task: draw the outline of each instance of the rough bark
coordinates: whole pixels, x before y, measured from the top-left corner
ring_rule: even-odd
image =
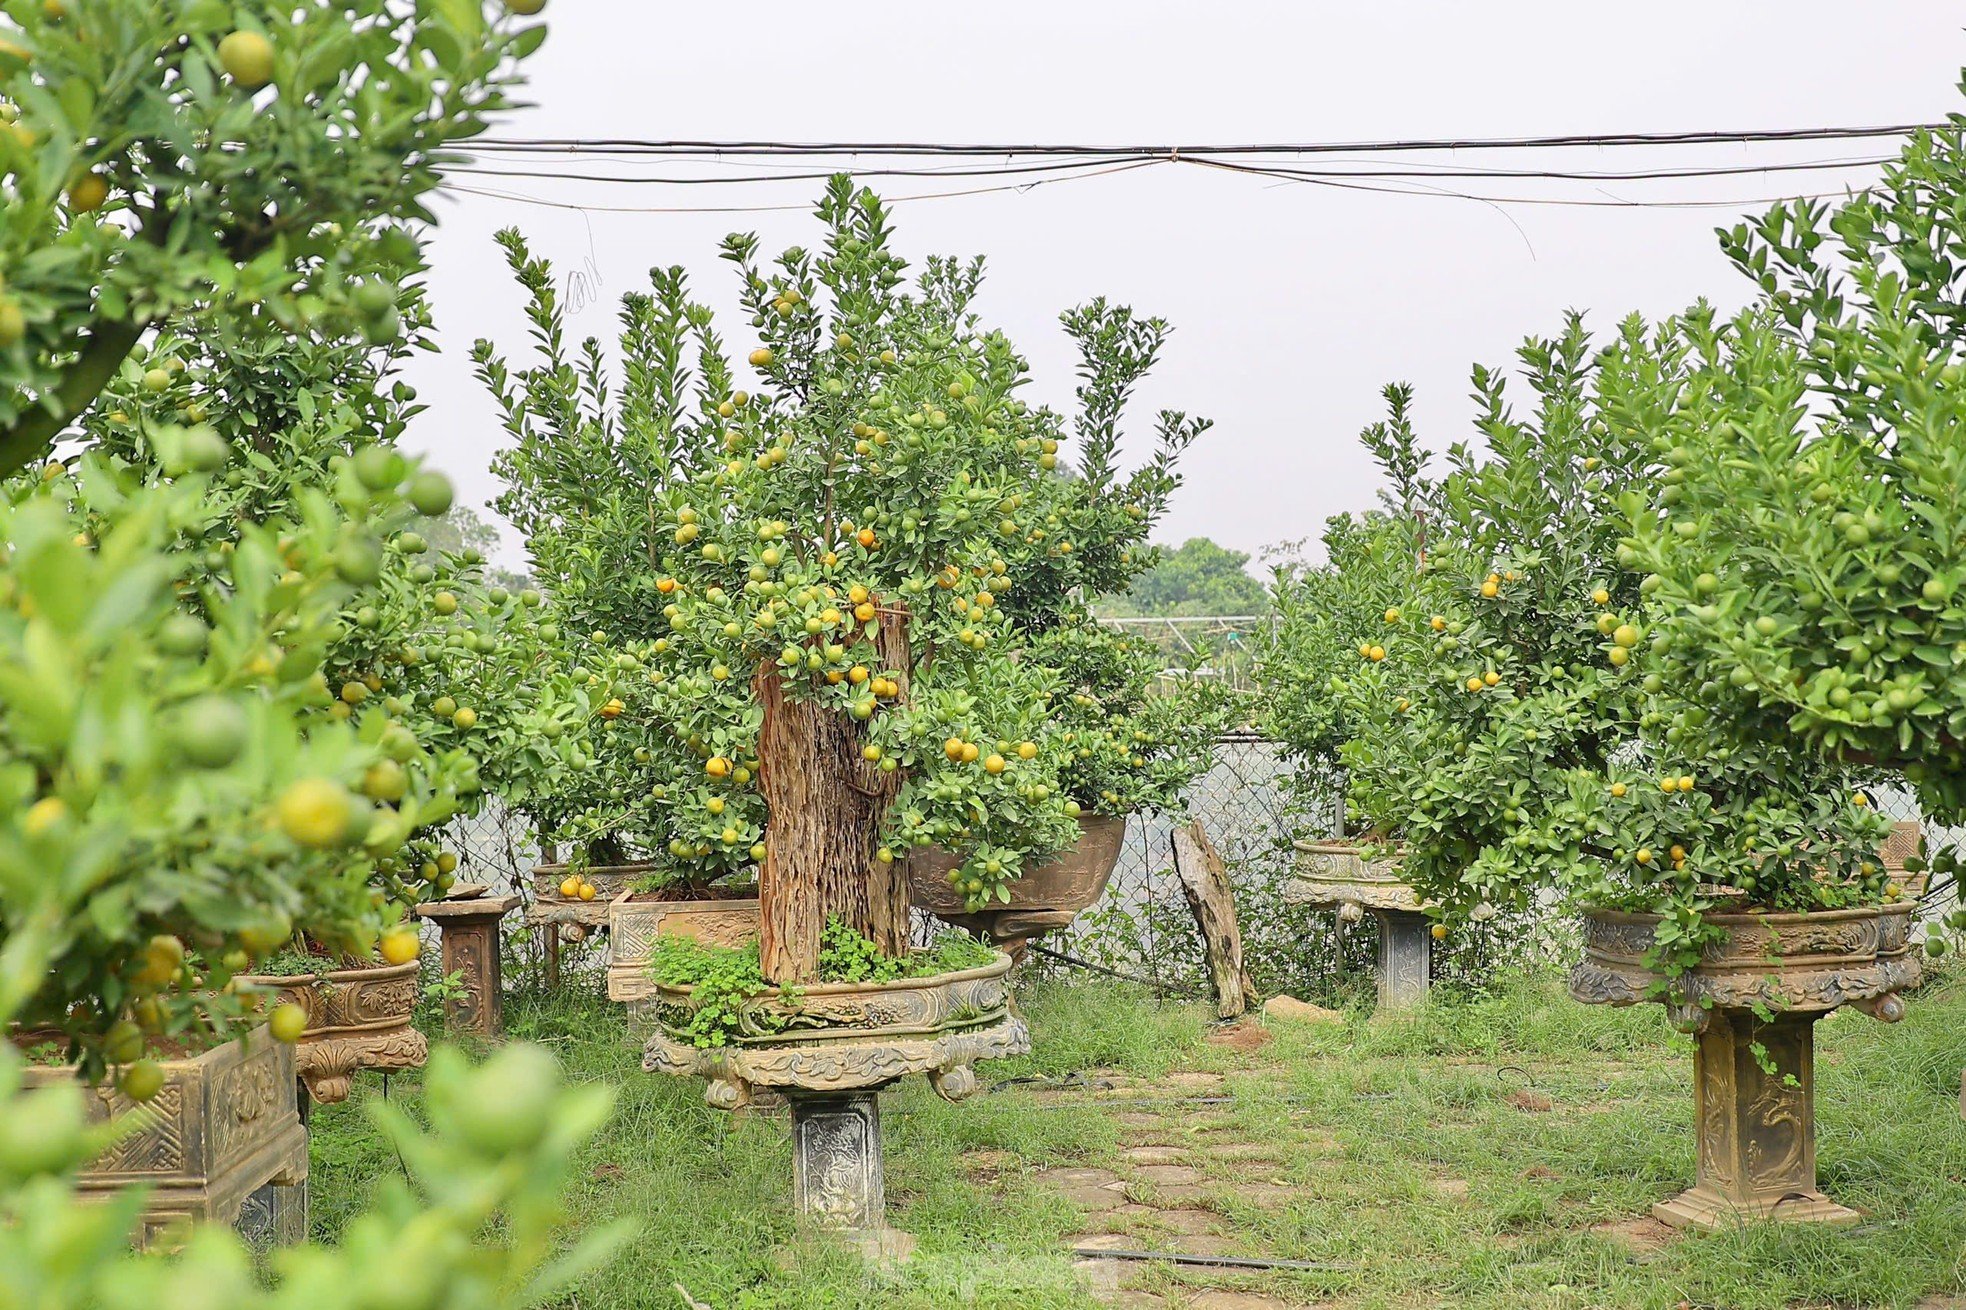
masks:
[[[1173,833],[1174,864],[1184,895],[1200,930],[1219,1018],[1239,1017],[1258,1002],[1254,985],[1245,967],[1235,905],[1225,865],[1198,820]]]
[[[873,940],[882,951],[897,955],[909,949],[908,894],[901,860],[883,864],[874,858],[879,832],[903,780],[899,771],[885,772],[861,758],[866,736],[861,724],[849,716],[787,693],[777,664],[762,663],[754,676],[754,689],[764,712],[758,743],[759,787],[770,811],[760,878],[762,968],[767,980],[778,984],[811,982],[816,974],[821,935],[829,917],[836,916]],[[871,666],[894,671],[906,698],[909,657],[906,610],[882,610]]]

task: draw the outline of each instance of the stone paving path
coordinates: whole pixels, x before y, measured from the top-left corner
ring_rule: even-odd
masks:
[[[1094,1090],[1070,1093],[1091,1099],[1166,1101],[1116,1112],[1124,1143],[1111,1168],[1055,1167],[1040,1171],[1038,1178],[1087,1212],[1087,1228],[1065,1240],[1079,1251],[1153,1250],[1200,1256],[1268,1256],[1258,1235],[1240,1230],[1224,1211],[1230,1205],[1282,1206],[1295,1194],[1274,1174],[1281,1157],[1274,1146],[1240,1140],[1223,1107],[1193,1100],[1227,1095],[1222,1074],[1181,1072],[1149,1084],[1122,1074],[1096,1074]],[[1261,1272],[1086,1257],[1077,1265],[1100,1304],[1128,1310],[1295,1310],[1301,1303],[1236,1286],[1261,1281]],[[1210,1162],[1238,1162],[1235,1181],[1209,1177]],[[980,1151],[970,1158],[972,1172],[984,1164]],[[1317,1144],[1337,1148],[1327,1137]]]

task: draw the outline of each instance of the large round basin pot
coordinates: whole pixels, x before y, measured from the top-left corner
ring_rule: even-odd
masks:
[[[347,1098],[353,1075],[364,1068],[387,1072],[422,1066],[428,1055],[427,1039],[412,1023],[420,991],[419,963],[415,960],[399,965],[377,962],[300,976],[240,976],[239,984],[277,993],[276,1003],[293,1003],[304,1009],[308,1020],[294,1051],[295,1072],[314,1102],[335,1103]]]
[[[1694,1187],[1654,1207],[1654,1216],[1671,1225],[1713,1229],[1753,1219],[1849,1223],[1859,1214],[1827,1198],[1817,1187],[1814,1118],[1813,1028],[1819,1018],[1847,1004],[1889,1023],[1904,1015],[1900,992],[1916,984],[1922,969],[1908,933],[1914,906],[1904,904],[1804,913],[1731,913],[1706,916],[1728,936],[1708,947],[1696,967],[1669,983],[1644,963],[1661,919],[1655,915],[1602,910],[1585,917],[1585,956],[1570,975],[1570,995],[1584,1003],[1624,1005],[1661,1000],[1676,1027],[1695,1035],[1697,1167]]]
[[[1079,914],[1099,901],[1123,851],[1127,816],[1084,816],[1078,820],[1082,835],[1072,848],[1028,868],[1010,887],[1010,900],[980,911],[967,910],[964,895],[950,884],[947,876],[962,862],[954,853],[934,848],[917,849],[907,855],[906,868],[911,903],[950,923],[984,933],[1018,957],[1030,939],[1069,925]]]
[[[721,1046],[699,1047],[685,1029],[698,1004],[693,988],[655,984],[651,1001],[655,1026],[645,1048],[644,1071],[709,1078],[705,1100],[716,1108],[739,1109],[761,1091],[780,1092],[792,1105],[795,1198],[799,1210],[822,1225],[866,1236],[886,1235],[878,1089],[907,1075],[926,1074],[937,1093],[954,1102],[976,1091],[975,1061],[1029,1053],[1029,1030],[1010,1009],[1007,977],[1012,960],[1000,954],[980,968],[885,983],[814,984],[787,993],[771,987],[750,1000],[737,1031]]]
[[[1424,1000],[1430,987],[1432,942],[1430,924],[1413,889],[1400,878],[1400,852],[1383,847],[1339,839],[1322,841],[1296,841],[1296,867],[1284,893],[1287,902],[1335,912],[1342,923],[1358,922],[1370,913],[1379,927],[1377,981],[1379,1006],[1390,1009],[1407,1008]]]

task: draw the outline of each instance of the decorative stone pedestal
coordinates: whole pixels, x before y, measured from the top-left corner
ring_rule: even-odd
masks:
[[[961,862],[950,852],[928,847],[910,852],[905,860],[910,903],[947,922],[985,934],[1019,961],[1031,939],[1070,925],[1076,917],[1099,900],[1124,849],[1126,816],[1081,816],[1081,839],[1070,849],[1032,866],[1010,886],[1010,900],[979,911],[968,911],[965,897],[948,882],[948,876]]]
[[[1723,914],[1708,919],[1730,931],[1726,940],[1708,948],[1700,964],[1662,990],[1660,977],[1645,966],[1658,916],[1596,911],[1586,917],[1586,957],[1571,974],[1570,992],[1580,1002],[1619,1005],[1662,999],[1675,1026],[1698,1036],[1695,1062],[1698,1153],[1695,1186],[1653,1208],[1655,1217],[1671,1225],[1713,1229],[1751,1220],[1850,1222],[1860,1215],[1824,1196],[1816,1186],[1813,1030],[1821,1016],[1847,1003],[1887,1023],[1901,1019],[1905,1008],[1897,992],[1916,984],[1922,968],[1908,938],[1911,904],[1800,914]]]
[[[1852,1222],[1861,1217],[1815,1190],[1813,1028],[1820,1014],[1786,1014],[1765,1025],[1749,1012],[1716,1010],[1698,1036],[1695,1056],[1697,1157],[1695,1186],[1653,1208],[1654,1216],[1671,1225],[1714,1229],[1741,1219],[1772,1218],[1797,1221]],[[1764,1070],[1754,1047],[1758,1044],[1774,1071]]]
[[[332,1104],[348,1097],[353,1075],[364,1068],[388,1072],[421,1066],[428,1057],[428,1042],[412,1023],[419,990],[419,965],[414,961],[402,965],[376,964],[296,977],[241,976],[238,983],[278,993],[276,1003],[298,1004],[308,1014],[306,1027],[294,1050],[298,1078],[311,1100]]]
[[[791,1099],[794,1158],[794,1197],[798,1210],[825,1227],[854,1230],[877,1230],[885,1228],[884,1168],[877,1092],[862,1092],[839,1096],[796,1096]]]
[[[462,991],[446,1001],[446,1019],[455,1029],[492,1037],[502,1032],[502,978],[500,924],[503,916],[519,904],[519,896],[480,896],[456,897],[417,906],[416,916],[437,923],[441,939],[441,968],[443,975],[461,974]]]
[[[1379,929],[1377,982],[1379,1006],[1389,1009],[1408,1008],[1424,1000],[1431,983],[1431,926],[1413,889],[1398,879],[1398,856],[1368,854],[1369,848],[1346,842],[1298,842],[1298,872],[1285,889],[1286,901],[1336,911],[1341,922],[1358,923],[1368,912],[1376,918]]]
[[[697,1004],[690,988],[655,984],[651,1003],[656,1026],[645,1047],[644,1071],[709,1077],[705,1100],[717,1109],[740,1110],[760,1091],[781,1092],[792,1105],[796,1201],[801,1211],[823,1226],[844,1232],[871,1255],[889,1259],[905,1257],[908,1241],[885,1226],[883,1169],[877,1098],[878,1089],[909,1074],[924,1073],[942,1097],[957,1102],[976,1091],[975,1061],[1029,1053],[1029,1030],[1009,1008],[1008,957],[1000,953],[994,962],[978,969],[882,984],[821,984],[798,989],[792,1001],[773,988],[754,998],[737,1035],[725,1046],[701,1048],[683,1032]]]

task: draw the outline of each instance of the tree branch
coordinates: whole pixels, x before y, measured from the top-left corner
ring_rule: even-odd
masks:
[[[144,327],[131,319],[98,324],[53,394],[54,407],[39,406],[0,432],[0,476],[17,472],[49,448],[64,427],[84,411],[111,379],[143,335]]]

